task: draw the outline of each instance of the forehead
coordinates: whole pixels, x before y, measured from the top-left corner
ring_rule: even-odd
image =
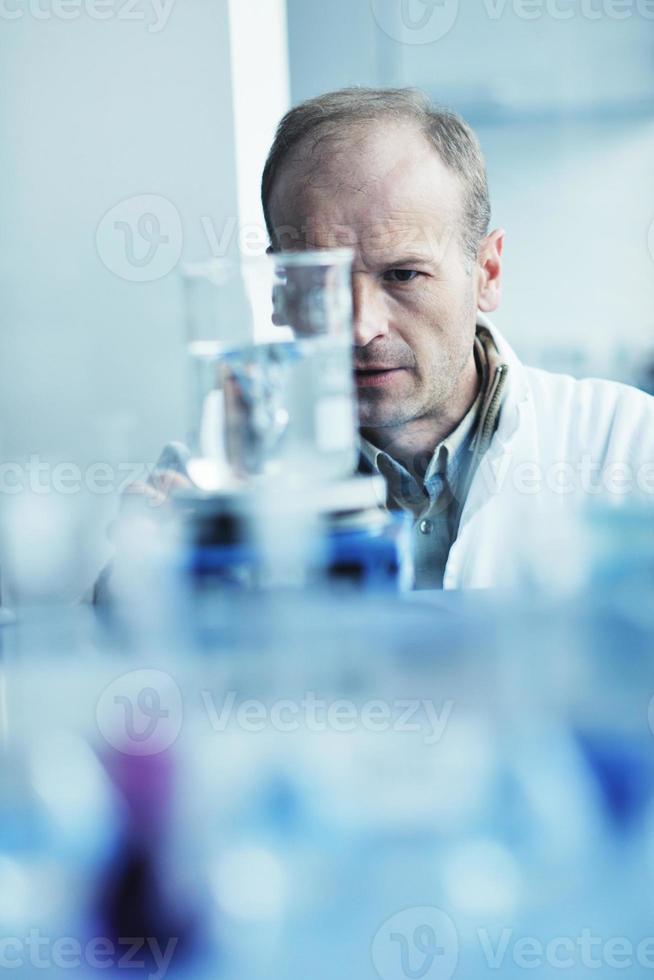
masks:
[[[271,218],[280,246],[291,248],[352,246],[365,264],[376,264],[401,252],[424,254],[425,261],[434,256],[461,226],[464,194],[461,179],[442,162],[436,149],[413,123],[386,122],[347,128],[337,136],[301,144],[295,154],[284,164],[273,189],[270,205]]]

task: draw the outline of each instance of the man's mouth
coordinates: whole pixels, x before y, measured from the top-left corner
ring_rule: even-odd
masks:
[[[363,368],[355,368],[355,380],[357,387],[383,386],[391,383],[406,369],[402,367],[380,367],[374,366]]]

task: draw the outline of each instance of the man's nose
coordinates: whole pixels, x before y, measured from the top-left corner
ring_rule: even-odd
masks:
[[[386,336],[389,332],[386,310],[383,293],[372,277],[364,273],[354,273],[352,279],[353,307],[353,339],[355,347],[364,347],[376,338]]]

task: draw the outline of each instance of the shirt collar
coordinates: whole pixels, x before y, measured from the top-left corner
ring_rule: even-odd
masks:
[[[465,446],[470,449],[471,438],[482,397],[482,388],[481,386],[476,399],[464,417],[459,423],[456,428],[437,445],[433,453],[426,471],[423,482],[427,484],[437,474],[451,476],[451,471]],[[391,460],[395,468],[401,466],[383,451],[362,437],[360,437],[360,451],[376,471],[380,471],[380,458]]]

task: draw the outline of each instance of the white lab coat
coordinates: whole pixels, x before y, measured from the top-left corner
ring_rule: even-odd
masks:
[[[497,431],[474,477],[462,514],[457,537],[450,550],[444,576],[444,588],[515,587],[525,575],[543,571],[543,579],[565,578],[577,558],[573,536],[580,523],[574,519],[587,507],[599,502],[619,504],[635,497],[654,505],[654,398],[625,384],[595,379],[580,380],[524,366],[501,334],[482,313],[477,320],[492,332],[502,359],[509,367],[507,386]]]

